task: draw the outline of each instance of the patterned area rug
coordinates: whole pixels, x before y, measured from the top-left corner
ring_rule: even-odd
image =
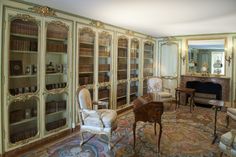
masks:
[[[23,157],[32,157],[30,156],[45,157],[49,156],[52,157],[154,157],[158,156],[165,157],[214,157],[219,155],[218,140],[215,144],[211,144],[213,139],[214,117],[214,111],[213,109],[198,107],[191,113],[188,106],[180,106],[180,108],[172,112],[165,112],[162,118],[163,131],[161,139],[160,150],[160,154],[157,153],[157,136],[155,136],[154,131],[153,124],[149,123],[138,122],[136,134],[136,147],[133,151],[133,137],[132,126],[134,119],[133,111],[120,115],[118,121],[118,128],[114,133],[112,139],[113,147],[111,151],[108,150],[107,143],[107,137],[97,135],[93,137],[89,133],[85,135],[86,139],[92,138],[80,148],[80,138],[78,133],[72,135],[54,143],[45,146],[37,150],[33,150],[32,152],[27,152]],[[217,132],[219,136],[228,131],[225,127],[225,112],[218,111],[217,128]],[[157,130],[159,130],[159,126],[157,124]],[[231,123],[230,126],[235,125]]]

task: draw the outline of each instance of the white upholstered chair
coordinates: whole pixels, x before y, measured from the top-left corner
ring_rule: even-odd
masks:
[[[228,155],[230,157],[236,157],[236,141],[235,137],[236,133],[236,130],[232,129],[232,130],[222,135],[220,140],[219,147],[221,152],[220,157],[224,156],[222,155],[224,154]]]
[[[79,109],[80,129],[81,142],[80,144],[81,146],[84,142],[83,135],[84,132],[89,132],[95,134],[104,134],[108,136],[108,148],[111,149],[111,143],[112,131],[116,129],[117,127],[117,114],[115,110],[105,109],[98,109],[99,104],[108,107],[108,103],[100,101],[96,102],[92,102],[89,90],[84,87],[81,87],[77,92],[77,100],[79,105]]]
[[[227,108],[226,123],[227,121],[226,127],[228,127],[230,118],[234,120],[236,120],[236,108]]]
[[[173,100],[172,95],[170,92],[171,92],[169,88],[167,88],[163,87],[162,79],[161,79],[157,77],[151,77],[153,78],[149,78],[147,82],[148,90],[148,91],[146,92],[151,93],[156,95],[156,100],[159,101],[163,102],[167,101],[171,101]]]

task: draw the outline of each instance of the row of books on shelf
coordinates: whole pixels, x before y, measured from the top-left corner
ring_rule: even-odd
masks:
[[[19,131],[16,133],[10,135],[10,142],[12,143],[16,143],[16,142],[24,140],[34,136],[37,134],[37,129],[36,127],[34,128],[27,128],[23,131]]]
[[[109,91],[111,90],[107,89],[100,89],[98,93],[98,96],[100,99],[109,97]]]
[[[60,111],[66,110],[66,100],[62,100],[58,101],[54,101],[46,102],[46,114],[48,114]]]
[[[32,117],[36,117],[37,115],[37,108],[35,107],[33,108],[23,108],[15,110],[10,111],[10,123],[13,123],[21,121],[25,119],[28,119]],[[36,106],[35,104],[34,106]]]
[[[37,24],[34,24],[29,22],[25,22],[18,20],[14,21],[11,24],[11,33],[22,34],[28,35],[32,35],[37,36],[38,34],[38,28]]]
[[[35,40],[27,40],[14,38],[14,39],[11,40],[10,43],[11,50],[26,51],[37,51],[38,47],[38,42]]]
[[[124,39],[119,39],[118,42],[118,47],[128,47],[128,40]]]
[[[93,69],[94,65],[93,64],[83,65],[85,64],[81,65],[80,63],[79,68],[79,72],[93,72]]]
[[[53,130],[57,128],[59,128],[65,125],[66,123],[66,118],[61,118],[63,119],[60,119],[56,121],[50,122],[46,124],[46,130],[48,131]]]
[[[63,31],[59,30],[61,31],[51,30],[47,30],[47,38],[51,38],[62,39],[66,40],[68,36],[68,31]]]
[[[55,43],[51,42],[48,42],[47,45],[47,51],[50,52],[62,52],[66,53],[67,51],[67,45],[66,44],[54,42]]]
[[[105,73],[101,73],[103,74],[99,74],[98,79],[99,82],[109,82],[109,78],[111,78]]]
[[[28,86],[24,87],[12,88],[9,89],[10,94],[14,96],[20,94],[28,93],[32,93],[37,91],[37,86]]]
[[[127,50],[119,50],[118,53],[118,57],[127,57],[127,53],[128,55]]]
[[[135,52],[132,52],[131,50],[130,57],[133,58],[138,58],[139,56],[139,54]]]
[[[82,85],[89,84],[93,84],[93,75],[91,76],[79,76],[79,84]]]
[[[99,45],[106,45],[107,46],[111,45],[111,38],[99,38]]]
[[[130,98],[130,102],[134,101],[137,97],[136,95],[131,95]]]
[[[61,88],[65,88],[67,84],[67,82],[60,82],[58,83],[48,84],[46,85],[46,89],[49,90]]]
[[[149,54],[145,53],[144,56],[144,58],[153,58],[153,54]]]
[[[124,105],[127,103],[126,97],[119,99],[117,99],[117,107]]]
[[[94,48],[92,47],[80,47],[79,52],[80,55],[93,56],[94,56]]]
[[[153,68],[153,64],[144,64],[144,68]]]
[[[99,50],[99,56],[105,56],[110,57],[110,52],[108,51],[103,51]]]

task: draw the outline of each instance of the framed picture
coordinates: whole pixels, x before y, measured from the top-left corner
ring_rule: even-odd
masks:
[[[10,63],[10,74],[11,76],[18,75],[22,75],[23,73],[22,60],[11,60]]]

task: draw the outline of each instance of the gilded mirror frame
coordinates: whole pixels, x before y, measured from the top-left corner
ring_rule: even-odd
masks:
[[[192,38],[186,39],[186,46],[185,44],[186,48],[185,55],[186,71],[187,76],[188,75],[203,76],[210,76],[208,77],[213,76],[211,77],[218,76],[226,76],[226,62],[225,58],[227,54],[227,38],[225,37],[215,37],[217,38],[211,37],[213,38]],[[224,55],[222,60],[224,63],[224,74],[216,74],[208,73],[207,75],[203,75],[203,73],[201,72],[197,72],[191,73],[189,70],[189,45],[189,41],[194,41],[194,40],[198,41],[211,40],[224,40]]]

